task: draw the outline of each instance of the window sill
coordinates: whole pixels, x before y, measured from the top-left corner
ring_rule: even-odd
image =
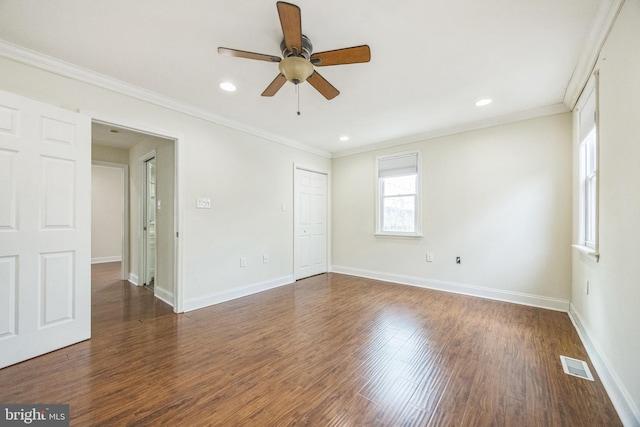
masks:
[[[599,260],[600,254],[594,248],[582,245],[573,244],[572,247],[580,252],[593,258],[598,262]]]
[[[414,233],[410,234],[406,233],[399,234],[401,233],[383,233],[377,232],[379,233],[375,233],[375,237],[386,238],[390,238],[411,239],[418,239],[423,238],[423,235],[418,233]]]

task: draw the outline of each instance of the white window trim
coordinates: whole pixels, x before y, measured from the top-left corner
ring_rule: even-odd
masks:
[[[376,212],[375,225],[376,229],[374,235],[383,238],[406,238],[411,239],[423,237],[422,232],[422,163],[421,152],[418,150],[399,152],[385,155],[377,156],[375,160],[375,186],[376,190],[375,197]],[[415,232],[390,232],[382,230],[382,201],[379,177],[379,168],[380,160],[409,155],[416,154],[417,158],[416,202],[415,209]]]
[[[585,144],[586,138],[581,138],[580,131],[581,127],[580,114],[577,114],[576,127],[576,135],[578,150],[579,181],[578,238],[578,243],[572,245],[573,248],[593,258],[598,262],[600,257],[599,246],[599,208],[600,168],[599,164],[600,154],[600,142],[599,133],[600,129],[599,116],[599,76],[597,70],[585,87],[583,92],[583,96],[579,100],[576,108],[580,112],[585,106],[591,94],[595,97],[595,174],[593,177],[595,180],[595,201],[594,236],[593,241],[587,242],[585,214],[586,207],[586,171],[584,170],[585,154],[586,149]]]

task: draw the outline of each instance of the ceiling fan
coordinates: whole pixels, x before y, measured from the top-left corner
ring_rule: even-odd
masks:
[[[267,86],[261,96],[274,96],[287,80],[297,85],[307,81],[328,100],[335,98],[340,92],[317,72],[314,67],[359,63],[370,61],[370,49],[368,45],[364,45],[316,53],[312,53],[312,45],[310,40],[302,33],[300,8],[296,5],[285,2],[280,1],[276,3],[284,38],[280,46],[283,58],[271,55],[250,52],[222,47],[218,47],[218,53],[235,57],[279,63],[280,74]]]

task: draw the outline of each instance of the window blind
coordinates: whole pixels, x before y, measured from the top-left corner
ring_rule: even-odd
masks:
[[[410,154],[385,158],[380,158],[378,162],[378,177],[380,178],[402,176],[417,174],[418,172],[418,153],[410,153]]]
[[[596,110],[596,101],[595,90],[592,89],[587,98],[583,107],[580,113],[579,122],[579,141],[583,141],[588,136],[591,131],[596,125],[596,120],[595,116]]]

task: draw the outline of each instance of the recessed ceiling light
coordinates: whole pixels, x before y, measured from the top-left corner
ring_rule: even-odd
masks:
[[[349,137],[345,135],[346,136],[341,136],[339,139],[340,141],[345,142],[349,140]]]
[[[221,89],[228,92],[232,92],[236,90],[236,86],[233,83],[229,82],[223,82],[219,85]]]
[[[485,106],[491,103],[492,101],[492,99],[488,98],[484,98],[486,99],[482,99],[476,102],[475,105],[479,107],[481,106]]]

